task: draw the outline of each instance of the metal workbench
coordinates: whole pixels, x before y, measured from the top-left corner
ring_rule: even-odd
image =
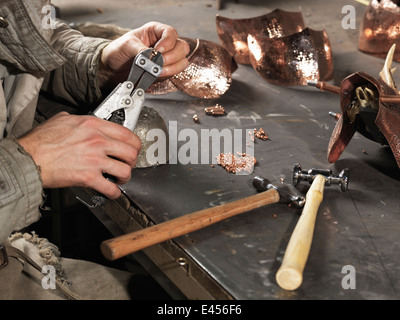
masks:
[[[275,280],[275,274],[279,267],[292,232],[302,212],[279,203],[239,215],[204,229],[146,249],[137,255],[175,297],[181,296],[193,299],[398,299],[400,288],[400,257],[397,253],[400,245],[400,171],[389,148],[371,141],[356,133],[339,160],[334,164],[329,164],[326,158],[327,145],[336,122],[327,112],[340,112],[339,96],[309,87],[283,87],[270,84],[263,80],[251,66],[240,65],[233,75],[233,82],[229,91],[219,99],[209,100],[194,98],[180,92],[159,96],[147,96],[146,105],[158,111],[168,125],[172,120],[177,122],[179,131],[188,128],[195,130],[200,138],[202,129],[241,129],[264,128],[271,140],[256,140],[254,154],[257,160],[254,172],[249,175],[237,175],[226,172],[222,167],[208,164],[167,164],[152,168],[133,169],[131,181],[122,187],[127,198],[109,202],[103,207],[92,210],[116,236],[189,213],[245,197],[257,193],[251,183],[254,175],[261,175],[276,183],[291,182],[291,171],[294,164],[299,163],[305,168],[328,168],[337,173],[348,167],[350,171],[349,191],[344,193],[338,186],[326,187],[323,200],[318,213],[313,241],[302,284],[298,290],[291,292],[280,289]],[[166,2],[157,7],[144,4],[132,13],[122,10],[106,10],[101,14],[65,17],[74,22],[92,21],[102,23],[117,23],[124,27],[135,27],[151,20],[158,20],[175,26],[182,36],[197,38],[218,42],[215,26],[215,13],[233,18],[253,17],[279,8],[290,11],[302,10],[306,25],[317,30],[326,29],[332,46],[334,61],[334,79],[330,83],[338,85],[343,78],[356,71],[364,71],[377,77],[384,60],[365,55],[357,50],[358,30],[365,6],[355,1],[351,3],[357,11],[357,30],[346,30],[341,27],[342,7],[350,1],[244,1],[224,3],[224,9],[217,12],[210,1],[190,1]],[[344,289],[342,267],[352,265],[356,273],[356,289]],[[226,116],[215,117],[204,115],[204,108],[218,103],[226,109]],[[302,183],[297,189],[305,195],[309,187],[309,183]],[[196,113],[201,121],[196,124],[191,117]],[[177,146],[178,150],[186,141],[180,141]],[[74,190],[78,193],[91,191]]]

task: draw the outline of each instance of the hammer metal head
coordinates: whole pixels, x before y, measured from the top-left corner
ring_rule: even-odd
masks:
[[[276,186],[271,184],[269,180],[260,176],[253,177],[253,185],[257,191],[266,191],[271,189],[275,189],[279,193],[280,199],[279,203],[283,203],[293,205],[299,208],[303,207],[305,203],[305,198],[298,194],[297,190],[290,185],[286,184],[279,184]]]
[[[293,168],[293,175],[292,179],[293,181],[293,185],[296,186],[299,182],[304,181],[308,181],[311,185],[316,175],[323,175],[326,179],[325,186],[329,186],[332,184],[336,184],[340,185],[342,191],[344,192],[348,190],[349,176],[349,169],[345,169],[341,171],[339,175],[335,176],[330,169],[318,169],[302,170],[300,164],[295,164]]]

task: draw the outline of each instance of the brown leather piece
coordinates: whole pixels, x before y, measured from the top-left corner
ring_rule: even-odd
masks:
[[[368,86],[378,93],[379,97],[383,95],[399,95],[397,90],[389,86],[384,81],[379,80],[364,72],[357,72],[346,77],[342,82],[340,88],[340,105],[342,113],[336,125],[329,142],[327,154],[329,162],[333,163],[337,161],[347,146],[356,130],[355,124],[351,122],[347,112],[351,106],[351,102],[356,96],[355,92],[357,87],[364,86]],[[400,104],[394,103],[383,103],[380,101],[375,123],[386,139],[388,144],[392,151],[398,165],[400,168]]]
[[[301,12],[289,12],[277,9],[269,13],[257,17],[242,19],[232,19],[218,15],[216,18],[217,31],[219,40],[221,44],[234,58],[237,63],[242,64],[250,65],[250,61],[248,43],[247,41],[248,35],[272,38],[280,37],[299,32],[305,28],[305,24]]]
[[[394,3],[392,3],[392,9],[384,5],[383,1],[372,0],[366,10],[363,17],[359,39],[359,50],[365,53],[373,55],[381,58],[385,58],[389,50],[395,42],[397,51],[396,49],[394,56],[395,61],[400,62],[400,8]]]

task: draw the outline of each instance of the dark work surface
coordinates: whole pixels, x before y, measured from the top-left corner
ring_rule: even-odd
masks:
[[[397,196],[400,185],[397,166],[389,149],[371,142],[360,136],[355,136],[342,158],[334,165],[327,163],[325,154],[330,132],[334,125],[334,120],[328,116],[323,104],[330,100],[333,106],[337,96],[307,90],[281,89],[288,100],[273,104],[274,97],[260,91],[249,103],[248,90],[241,97],[238,83],[237,89],[228,93],[219,101],[228,111],[227,117],[213,118],[202,116],[199,124],[194,124],[191,118],[192,111],[201,114],[205,102],[193,100],[169,103],[161,100],[147,102],[162,113],[165,119],[180,119],[178,128],[195,128],[200,135],[200,130],[206,128],[242,128],[263,127],[269,134],[271,140],[263,141],[257,140],[255,144],[255,156],[258,161],[253,174],[241,176],[226,172],[219,166],[213,167],[209,164],[184,165],[180,164],[161,165],[155,168],[139,169],[134,170],[131,182],[123,187],[129,197],[157,223],[195,211],[245,197],[257,193],[251,185],[254,175],[262,175],[277,184],[284,182],[291,183],[291,171],[294,163],[301,163],[303,168],[329,168],[337,174],[344,168],[350,168],[350,180],[349,191],[344,193],[335,185],[325,188],[324,198],[318,213],[313,243],[304,275],[303,285],[295,293],[287,293],[277,286],[274,278],[281,261],[289,239],[301,212],[280,203],[249,212],[175,240],[197,261],[235,297],[240,299],[281,298],[329,299],[336,298],[396,298],[397,267],[396,242],[399,225],[399,201]],[[344,290],[340,284],[344,276],[341,271],[345,265],[353,265],[357,273],[357,290]],[[308,191],[309,184],[304,181],[297,189],[304,194]],[[229,112],[238,112],[235,118],[229,118]],[[248,119],[249,114],[253,115],[256,120]],[[281,116],[267,116],[278,112]],[[244,68],[244,74],[252,71]],[[265,104],[263,98],[270,100]]]
[[[336,121],[327,112],[339,112],[339,96],[308,87],[282,87],[270,84],[261,79],[252,67],[240,65],[234,74],[231,89],[219,99],[210,101],[191,97],[181,93],[146,98],[146,106],[156,109],[163,117],[167,125],[172,121],[178,121],[178,131],[189,128],[195,130],[200,138],[201,129],[243,129],[264,128],[270,137],[267,141],[256,140],[254,153],[258,162],[253,173],[241,176],[228,173],[217,165],[213,168],[210,164],[172,164],[143,169],[134,169],[131,181],[122,187],[126,193],[154,222],[159,223],[189,213],[255,194],[251,182],[254,175],[261,175],[276,183],[284,182],[291,183],[291,171],[294,163],[300,163],[304,169],[315,168],[330,168],[335,174],[347,167],[350,171],[349,192],[343,193],[337,185],[326,187],[323,200],[318,213],[313,241],[302,286],[294,292],[283,291],[276,283],[275,274],[279,267],[292,232],[301,212],[280,203],[245,213],[175,240],[194,260],[236,299],[398,299],[400,258],[398,254],[400,223],[400,173],[389,148],[370,141],[356,133],[340,159],[333,165],[326,160],[326,149]],[[357,51],[358,30],[344,30],[341,26],[341,8],[348,3],[344,1],[329,2],[325,1],[240,1],[236,3],[227,1],[219,14],[234,18],[250,17],[269,12],[276,8],[292,11],[302,10],[307,25],[318,30],[326,28],[333,49],[335,73],[332,83],[338,85],[343,78],[356,71],[365,71],[377,77],[384,61]],[[157,20],[174,25],[182,36],[195,37],[218,42],[214,23],[216,10],[205,1],[169,3],[160,8],[144,5],[136,10],[135,20],[127,11],[118,10],[101,15],[81,16],[71,20],[116,23],[126,27],[134,27],[150,20]],[[342,288],[342,267],[352,265],[356,272],[356,289]],[[226,109],[226,115],[221,117],[205,116],[203,108],[220,103]],[[357,28],[366,6],[353,1],[357,14]],[[297,189],[305,195],[309,187],[309,183],[302,183]],[[195,124],[191,117],[199,114],[200,122]],[[186,141],[178,143],[179,150]],[[193,21],[194,11],[198,19]]]

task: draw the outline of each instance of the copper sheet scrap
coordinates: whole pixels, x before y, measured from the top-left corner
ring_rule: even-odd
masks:
[[[238,151],[237,155],[230,153],[223,153],[219,154],[216,158],[217,160],[217,164],[224,168],[227,172],[236,174],[245,173],[250,174],[253,170],[257,162],[256,158],[254,156],[244,153],[239,153]]]
[[[189,65],[185,70],[171,77],[170,80],[176,88],[192,96],[201,98],[210,99],[218,98],[228,90],[232,82],[232,74],[237,68],[237,64],[229,53],[220,45],[210,41],[197,39],[182,38],[189,44],[191,51],[189,54]]]
[[[289,12],[277,9],[269,13],[257,17],[242,19],[232,19],[218,15],[216,17],[217,33],[221,44],[234,58],[237,63],[250,65],[249,49],[248,47],[247,38],[249,34],[256,36],[264,36],[270,38],[275,38],[284,36],[302,31],[305,27],[305,24],[301,12]]]
[[[333,68],[332,51],[328,37],[325,31],[315,31],[306,27],[303,31],[279,38],[271,38],[260,36],[248,35],[248,44],[250,51],[250,58],[252,66],[259,74],[263,78],[267,81],[275,84],[288,86],[301,85],[306,85],[307,81],[328,80],[332,78],[333,74]]]
[[[389,86],[384,81],[379,80],[364,72],[357,72],[345,78],[340,87],[340,105],[342,113],[334,129],[328,145],[327,155],[329,162],[333,163],[337,161],[347,146],[357,129],[356,124],[350,119],[347,111],[351,108],[352,102],[356,96],[356,88],[362,86],[368,86],[374,90],[380,96],[384,95],[399,96],[398,91]],[[396,103],[383,103],[380,101],[375,123],[386,139],[393,153],[399,167],[400,167],[400,104]]]
[[[394,60],[400,63],[400,8],[395,1],[385,0],[380,1],[376,0],[372,0],[365,11],[361,27],[358,46],[360,51],[382,58],[385,58],[392,44],[397,44],[397,50],[395,51]]]
[[[224,115],[225,113],[225,109],[221,106],[219,104],[215,104],[217,105],[211,107],[207,107],[204,109],[205,113],[205,114],[210,115]]]

